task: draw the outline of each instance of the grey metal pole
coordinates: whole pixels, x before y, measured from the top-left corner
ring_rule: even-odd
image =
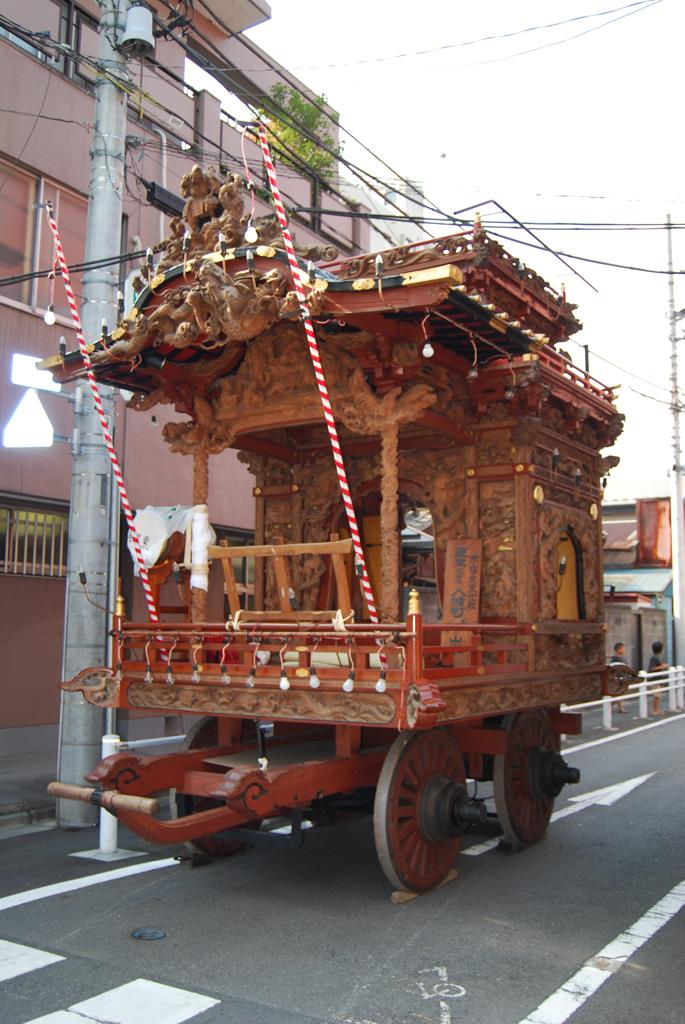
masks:
[[[680,427],[680,399],[678,381],[677,325],[678,317],[675,306],[675,291],[673,269],[672,238],[671,216],[667,214],[667,229],[669,285],[669,331],[671,350],[671,408],[673,420],[673,481],[671,501],[672,558],[673,580],[673,607],[675,650],[673,655],[675,665],[685,657],[685,523],[683,505],[683,472]]]
[[[75,441],[73,455],[63,667],[65,680],[88,666],[105,665],[108,625],[107,606],[109,593],[108,576],[110,559],[112,503],[116,495],[99,421],[88,386],[79,384],[74,409]],[[95,89],[96,105],[90,156],[90,180],[85,262],[119,250],[122,218],[127,96],[110,79],[126,76],[126,60],[111,44],[123,35],[130,0],[98,0],[101,9],[99,60],[108,77],[98,72]],[[86,703],[79,693],[62,693],[58,774],[60,781],[80,784],[99,759],[103,729],[103,711]],[[84,301],[82,321],[87,342],[99,337],[103,319],[112,329],[117,319],[117,270],[101,269],[84,273]],[[94,825],[97,819],[97,808],[75,801],[59,801],[58,821],[61,826],[74,828]],[[112,390],[101,388],[103,405],[112,428],[114,411]],[[83,574],[91,601],[87,599],[82,582]]]

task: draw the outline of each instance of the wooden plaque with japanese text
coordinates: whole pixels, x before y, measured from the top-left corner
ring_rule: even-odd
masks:
[[[480,540],[468,539],[466,540],[449,540],[446,547],[444,577],[443,604],[443,620],[452,623],[475,623],[479,621],[480,613],[480,594],[482,545]],[[470,632],[445,631],[441,635],[441,645],[467,645],[479,643],[481,637]],[[466,651],[456,651],[448,660],[453,665],[465,665],[470,663],[472,655]]]

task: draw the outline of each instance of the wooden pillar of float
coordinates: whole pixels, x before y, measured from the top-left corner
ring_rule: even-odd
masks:
[[[397,621],[399,617],[399,585],[401,533],[398,520],[398,450],[399,424],[394,422],[389,424],[382,434],[381,457],[381,511],[380,515],[381,551],[381,582],[380,605],[381,619],[387,621]]]

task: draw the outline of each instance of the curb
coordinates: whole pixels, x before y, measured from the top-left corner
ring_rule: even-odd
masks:
[[[56,814],[56,805],[54,800],[41,801],[43,802],[6,804],[0,806],[0,830],[30,825],[48,819],[54,819]]]

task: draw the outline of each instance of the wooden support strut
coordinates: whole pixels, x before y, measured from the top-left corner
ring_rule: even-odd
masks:
[[[398,520],[398,451],[399,425],[396,421],[389,424],[382,435],[381,459],[382,463],[381,492],[381,587],[380,601],[381,617],[385,621],[398,619],[399,613],[400,530]]]

